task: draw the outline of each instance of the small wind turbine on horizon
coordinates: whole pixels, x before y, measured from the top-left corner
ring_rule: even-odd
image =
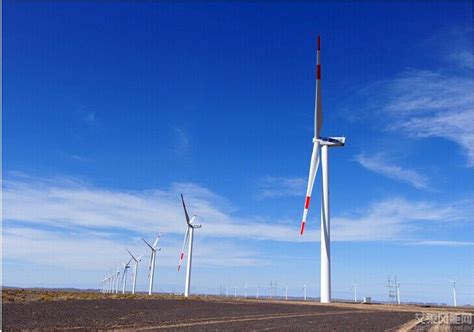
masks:
[[[125,294],[126,290],[127,276],[128,269],[130,268],[130,264],[132,260],[131,258],[126,264],[124,263],[122,263],[123,267],[122,282],[122,294]]]
[[[127,248],[125,248],[126,250],[129,254],[134,262],[133,280],[132,293],[133,294],[135,294],[136,284],[136,280],[138,268],[138,265],[141,260],[143,256],[143,255],[140,256],[136,258],[135,257]]]
[[[192,260],[193,240],[194,228],[200,228],[203,226],[198,224],[194,224],[196,217],[195,213],[190,220],[184,200],[182,193],[181,195],[181,199],[185,215],[187,226],[186,230],[182,249],[180,255],[178,270],[179,272],[184,258],[184,252],[186,248],[186,244],[188,246],[187,269],[186,274],[185,289],[184,296],[188,297],[190,292],[191,272]]]
[[[154,271],[155,269],[156,252],[161,250],[161,248],[158,248],[158,243],[161,236],[161,234],[159,234],[156,239],[152,246],[142,237],[142,239],[145,243],[151,250],[151,258],[149,268],[148,279],[149,277],[149,289],[148,294],[151,295],[153,290]]]
[[[115,274],[115,279],[116,277],[115,284],[115,294],[119,293],[118,292],[119,287],[119,283],[120,279],[119,278],[120,272],[118,264],[117,265],[117,266]]]
[[[453,303],[454,307],[457,307],[456,289],[456,280],[449,280],[449,282],[451,282],[453,286],[452,291],[453,289]]]
[[[300,235],[303,235],[311,198],[313,188],[320,161],[320,149],[321,151],[322,174],[321,225],[321,252],[320,303],[331,303],[330,252],[330,220],[329,197],[329,180],[328,157],[328,148],[344,146],[345,142],[345,137],[321,137],[322,119],[321,79],[320,48],[320,36],[317,37],[317,53],[315,109],[313,147],[311,158],[307,189],[300,231]]]
[[[357,303],[357,284],[354,278],[353,283],[352,289],[354,290],[354,302]]]

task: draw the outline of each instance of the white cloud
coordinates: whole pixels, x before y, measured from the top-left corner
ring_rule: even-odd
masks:
[[[47,227],[60,230],[83,237],[99,237],[118,243],[117,237],[125,231],[131,234],[148,234],[160,231],[168,237],[182,238],[185,228],[183,213],[178,194],[183,191],[190,212],[199,211],[198,219],[203,225],[197,238],[209,238],[212,243],[216,241],[254,240],[266,240],[296,242],[319,240],[319,212],[317,208],[311,210],[307,234],[301,238],[298,233],[299,219],[291,220],[270,220],[254,217],[243,218],[236,215],[226,200],[205,188],[192,184],[176,184],[167,190],[130,191],[108,190],[92,186],[76,180],[64,179],[51,179],[41,180],[22,175],[17,175],[4,183],[4,221],[6,227],[28,227],[32,228]],[[339,241],[357,241],[402,240],[410,236],[418,240],[425,240],[422,233],[416,233],[419,222],[431,223],[431,228],[438,223],[443,223],[468,219],[465,212],[472,202],[455,202],[439,204],[434,202],[417,202],[396,198],[377,201],[361,211],[342,217],[336,215],[332,220],[332,230],[333,238]]]
[[[473,53],[467,50],[461,50],[461,51],[454,53],[451,54],[449,58],[457,63],[461,68],[474,69],[474,57]]]
[[[182,156],[186,155],[189,151],[190,146],[190,142],[187,133],[182,129],[177,127],[173,127],[172,130],[173,130],[173,134],[175,138],[175,151],[178,156]]]
[[[470,246],[474,246],[474,242],[462,241],[457,241],[437,240],[432,240],[428,241],[418,241],[410,242],[409,245],[413,245],[432,246],[444,246],[457,247]]]
[[[105,237],[99,233],[92,234],[88,232],[70,232],[66,233],[28,227],[5,227],[3,233],[4,258],[11,260],[20,260],[48,266],[62,267],[66,266],[71,269],[101,269],[106,264],[111,265],[119,259],[128,260],[129,256],[125,250],[126,246],[135,256],[145,255],[140,264],[147,267],[149,256],[148,248],[142,243],[139,237],[111,238]],[[197,235],[194,253],[194,261],[201,266],[250,266],[266,263],[259,259],[258,251],[251,250],[244,245],[231,243],[227,241],[220,241],[216,243],[209,243],[209,241],[202,241]],[[157,256],[161,266],[176,268],[178,262],[178,258],[182,243],[182,238],[164,236],[161,242],[162,249]],[[223,250],[227,255],[222,255]]]
[[[167,190],[130,191],[110,190],[95,187],[79,181],[68,179],[42,180],[23,176],[5,182],[4,191],[4,220],[31,224],[38,226],[49,226],[72,230],[83,229],[98,231],[112,231],[128,230],[140,233],[147,233],[151,228],[161,232],[181,235],[185,228],[184,216],[179,197],[180,192],[184,194],[190,214],[198,211],[198,218],[204,227],[198,231],[203,236],[233,238],[237,237],[265,240],[298,241],[297,223],[293,224],[280,222],[269,224],[256,217],[244,219],[231,214],[233,210],[228,202],[205,188],[192,184],[174,184]],[[310,234],[302,240],[307,241],[315,240],[315,234]]]
[[[394,123],[390,126],[391,130],[405,133],[412,137],[439,137],[449,140],[462,147],[467,157],[469,167],[474,167],[474,93],[474,81],[470,72],[465,76],[425,70],[408,70],[393,80],[381,84],[382,88],[381,98],[383,101],[381,106],[391,117]]]
[[[372,204],[357,215],[352,215],[348,217],[336,217],[331,221],[332,225],[331,233],[335,241],[357,241],[363,238],[367,241],[394,240],[398,241],[411,240],[425,236],[426,231],[419,231],[428,225],[432,232],[438,224],[442,224],[465,221],[469,218],[468,208],[471,203],[463,202],[458,202],[447,205],[428,202],[418,202],[410,201],[400,198],[394,198],[376,202]]]
[[[360,154],[355,157],[355,159],[358,163],[365,168],[372,171],[383,175],[389,178],[407,183],[418,189],[424,189],[428,188],[428,181],[427,177],[413,170],[407,169],[402,168],[401,166],[389,164],[381,155],[375,155],[370,157],[364,154]]]
[[[260,191],[258,197],[261,198],[271,198],[291,196],[302,196],[306,189],[307,181],[303,178],[295,178],[277,177],[267,176],[260,181],[259,185]]]

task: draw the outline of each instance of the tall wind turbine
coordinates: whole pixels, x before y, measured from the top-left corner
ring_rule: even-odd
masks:
[[[317,37],[317,56],[316,77],[315,110],[313,148],[311,158],[307,189],[300,231],[300,235],[303,235],[311,198],[314,183],[320,160],[320,149],[321,151],[322,175],[321,224],[321,256],[320,299],[321,303],[331,303],[331,297],[330,259],[330,220],[329,197],[329,180],[328,157],[328,147],[339,147],[345,145],[345,137],[321,137],[322,119],[321,79],[320,48],[320,36]]]
[[[125,294],[126,289],[127,277],[127,272],[130,267],[130,264],[132,260],[131,258],[126,264],[124,263],[122,263],[123,267],[124,267],[122,277],[122,294]]]
[[[187,229],[185,234],[184,241],[179,261],[178,270],[179,272],[184,256],[184,250],[186,249],[186,245],[188,245],[188,250],[187,267],[186,276],[185,291],[184,296],[188,297],[190,292],[191,270],[192,260],[193,238],[194,228],[200,228],[203,226],[198,224],[194,224],[196,217],[195,213],[190,220],[184,200],[182,193],[181,198],[186,220],[187,225]]]
[[[140,256],[136,258],[133,255],[127,248],[125,248],[131,257],[134,262],[135,262],[134,265],[133,279],[132,294],[135,294],[136,284],[136,280],[138,267],[138,263],[140,262],[143,255]]]
[[[149,268],[149,272],[148,276],[149,280],[149,290],[148,294],[151,295],[152,293],[153,285],[154,273],[156,256],[156,252],[162,249],[158,247],[158,242],[161,236],[161,235],[162,234],[158,235],[153,245],[150,245],[142,236],[142,239],[145,243],[151,250],[151,258]]]

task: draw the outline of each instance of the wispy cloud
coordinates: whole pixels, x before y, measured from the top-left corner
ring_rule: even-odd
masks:
[[[84,122],[90,125],[95,124],[96,122],[96,116],[95,112],[89,112],[85,114],[82,119],[83,119]]]
[[[260,190],[258,196],[261,198],[271,198],[291,196],[301,196],[305,192],[306,180],[303,178],[293,178],[277,177],[267,176],[260,181],[258,185]]]
[[[319,224],[319,213],[312,211],[307,234],[303,237],[298,236],[298,220],[267,220],[257,216],[241,217],[233,213],[233,209],[226,209],[230,204],[227,200],[207,189],[193,184],[174,184],[168,190],[159,189],[140,191],[110,190],[96,187],[74,179],[39,179],[18,174],[4,182],[4,227],[52,228],[73,234],[84,234],[112,238],[124,233],[131,234],[148,234],[152,229],[174,237],[182,237],[185,228],[182,209],[179,199],[179,193],[184,192],[190,212],[199,211],[198,217],[203,226],[199,231],[199,238],[216,238],[227,240],[243,239],[253,241],[265,240],[295,242],[319,240],[319,227],[312,227],[314,220]],[[400,240],[411,237],[418,241],[427,240],[422,233],[417,233],[419,223],[430,223],[431,230],[436,224],[466,220],[471,202],[455,202],[445,203],[410,201],[400,198],[378,200],[361,211],[353,212],[343,217],[335,215],[332,221],[333,226],[332,235],[337,241],[359,241]]]
[[[98,233],[70,232],[66,236],[62,232],[26,227],[6,227],[3,233],[4,256],[11,260],[20,260],[48,266],[67,267],[71,269],[98,269],[103,267],[104,263],[113,264],[120,256],[124,260],[128,258],[125,247],[138,256],[145,254],[144,262],[140,265],[146,265],[149,252],[138,237],[119,238],[105,237]],[[207,241],[202,241],[197,237],[198,244],[194,251],[194,260],[201,266],[251,266],[266,263],[259,258],[258,252],[242,244],[236,244],[221,240],[218,244]],[[164,237],[162,243],[163,250],[159,252],[160,266],[176,267],[182,239]],[[221,255],[224,250],[225,256]]]
[[[407,183],[418,189],[424,189],[428,188],[428,181],[427,177],[413,170],[405,169],[400,166],[391,164],[379,154],[370,157],[364,154],[360,154],[355,157],[355,159],[358,163],[365,168],[374,172],[395,180]]]
[[[474,68],[474,57],[473,53],[467,50],[461,50],[461,51],[454,53],[451,54],[449,58],[453,61],[457,62],[457,63],[461,68],[465,68],[473,70]]]
[[[439,225],[452,225],[457,222],[464,222],[470,219],[469,205],[473,202],[454,202],[450,204],[441,204],[433,202],[419,201],[411,201],[401,198],[394,198],[374,202],[369,207],[364,209],[357,214],[353,214],[347,217],[336,217],[332,219],[333,228],[330,233],[334,235],[334,239],[340,241],[356,241],[362,237],[368,241],[393,240],[404,241],[402,240],[419,241],[426,236],[424,229],[429,225],[429,229],[433,230]]]
[[[390,116],[392,123],[389,127],[390,130],[404,133],[411,137],[438,137],[450,140],[461,147],[467,156],[468,166],[474,167],[474,93],[474,82],[471,69],[463,74],[439,71],[411,69],[404,72],[394,79],[378,84],[381,108],[385,110]],[[472,60],[461,51],[456,56],[465,63],[464,68],[472,68]]]
[[[418,241],[410,242],[409,245],[433,246],[444,246],[457,247],[470,246],[474,246],[474,242],[462,241],[457,241],[437,240],[431,240],[429,241]]]
[[[189,151],[190,145],[190,141],[188,135],[183,129],[176,127],[172,127],[172,131],[175,139],[175,151],[178,156],[182,156],[186,155]]]

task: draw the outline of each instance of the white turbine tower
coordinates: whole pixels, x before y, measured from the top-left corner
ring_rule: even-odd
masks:
[[[127,248],[125,248],[131,257],[134,262],[133,280],[132,293],[133,294],[135,294],[136,285],[136,281],[138,266],[139,262],[140,262],[143,255],[140,256],[136,258],[133,255]]]
[[[118,293],[119,283],[119,279],[120,271],[118,266],[117,264],[117,269],[115,273],[116,280],[115,285],[115,291],[116,295]]]
[[[124,270],[123,268],[122,281],[122,294],[125,294],[126,289],[127,277],[127,272],[130,267],[130,264],[132,260],[131,258],[126,264],[124,263],[122,263]]]
[[[456,280],[449,280],[453,285],[453,303],[454,307],[457,307],[456,289]]]
[[[322,110],[321,87],[320,41],[320,37],[318,35],[317,44],[316,88],[315,107],[315,116],[313,146],[311,158],[308,182],[303,214],[300,231],[300,235],[303,235],[312,193],[314,183],[320,160],[319,155],[321,149],[322,171],[321,230],[321,256],[320,299],[321,303],[330,303],[331,299],[330,257],[330,220],[329,197],[329,180],[328,157],[328,148],[343,146],[345,143],[345,137],[323,137],[320,135],[322,126]]]
[[[181,198],[186,220],[187,225],[187,229],[185,234],[184,241],[179,261],[178,270],[179,272],[184,256],[184,251],[186,248],[186,244],[188,247],[188,251],[187,266],[185,287],[185,291],[184,296],[188,297],[190,292],[191,270],[192,260],[193,238],[194,228],[200,228],[203,226],[198,224],[194,224],[196,217],[195,213],[190,220],[184,200],[182,193]]]
[[[142,239],[145,243],[151,250],[151,258],[149,268],[148,279],[149,277],[149,289],[148,294],[151,295],[153,290],[153,286],[154,274],[156,255],[156,252],[161,250],[161,248],[158,248],[158,242],[161,236],[161,234],[159,234],[156,239],[152,246],[142,237]]]
[[[357,284],[354,278],[353,283],[353,287],[352,287],[354,291],[354,302],[357,303]]]

